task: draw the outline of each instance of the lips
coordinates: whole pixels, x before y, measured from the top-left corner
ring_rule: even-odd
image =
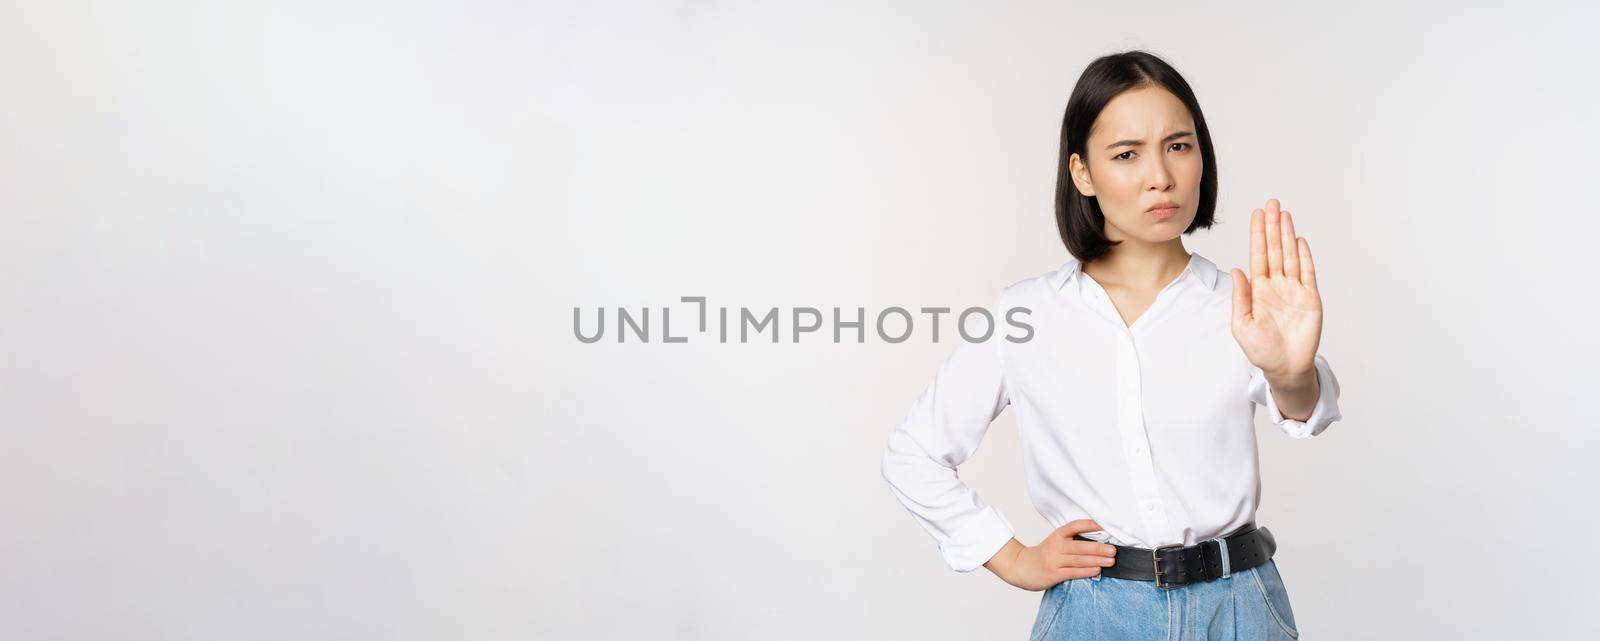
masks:
[[[1147,210],[1147,215],[1151,216],[1154,220],[1163,221],[1176,220],[1176,213],[1180,210],[1176,204],[1168,203],[1162,203]]]

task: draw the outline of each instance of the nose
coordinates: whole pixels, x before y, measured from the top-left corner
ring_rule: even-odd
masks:
[[[1158,156],[1149,163],[1150,168],[1147,180],[1152,189],[1158,191],[1164,191],[1171,187],[1173,182],[1172,173],[1167,166],[1165,158]]]

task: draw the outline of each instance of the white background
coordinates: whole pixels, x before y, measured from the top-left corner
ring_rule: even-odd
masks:
[[[1494,10],[1450,4],[1124,3],[1117,9],[1047,3],[680,3],[529,6],[510,2],[35,2],[5,2],[0,34],[0,634],[8,639],[1023,639],[1040,599],[987,573],[954,574],[878,476],[882,445],[953,343],[834,343],[822,333],[778,344],[578,342],[571,309],[673,306],[684,295],[735,308],[969,306],[1066,259],[1051,214],[1061,111],[1082,67],[1101,54],[1141,47],[1169,59],[1196,89],[1216,143],[1222,184],[1217,226],[1184,242],[1225,269],[1247,265],[1249,210],[1277,196],[1314,248],[1326,313],[1322,351],[1341,377],[1344,420],[1313,440],[1291,441],[1257,415],[1265,488],[1259,521],[1272,529],[1300,628],[1311,639],[1573,639],[1595,600],[1596,294],[1596,6],[1518,2]],[[1014,423],[1008,410],[961,473],[1034,544],[1048,529],[1024,495]]]

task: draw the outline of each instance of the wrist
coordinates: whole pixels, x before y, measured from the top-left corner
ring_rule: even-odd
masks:
[[[1301,369],[1297,369],[1277,371],[1262,371],[1274,390],[1289,391],[1312,388],[1316,382],[1316,371],[1314,366]]]
[[[1017,560],[1025,546],[1013,537],[988,561],[983,565],[1004,580],[1011,575],[1011,571],[1015,566]]]

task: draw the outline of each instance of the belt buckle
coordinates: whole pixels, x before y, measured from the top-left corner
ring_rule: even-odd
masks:
[[[1152,549],[1152,561],[1155,578],[1155,582],[1157,589],[1171,590],[1181,586],[1182,584],[1177,585],[1163,584],[1162,580],[1163,574],[1160,564],[1160,551],[1165,549],[1186,547],[1181,544],[1171,544]]]

